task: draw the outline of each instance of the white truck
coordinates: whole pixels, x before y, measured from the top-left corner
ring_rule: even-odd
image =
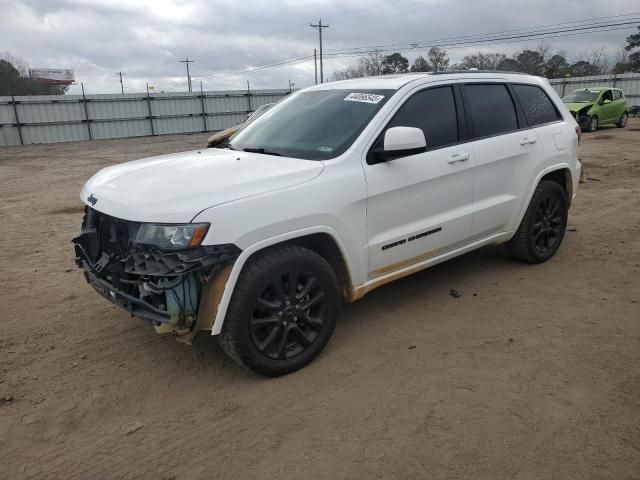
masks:
[[[545,79],[521,74],[475,71],[438,74],[412,74],[341,81],[311,87],[290,95],[232,138],[225,150],[212,148],[145,159],[108,167],[95,174],[82,189],[81,197],[87,206],[81,234],[74,239],[77,262],[91,285],[107,299],[154,326],[159,333],[173,333],[188,343],[202,330],[218,336],[225,351],[241,365],[263,375],[277,376],[299,369],[316,357],[333,333],[341,303],[357,300],[374,288],[488,244],[504,243],[515,258],[534,264],[552,258],[563,240],[569,207],[576,192],[581,166],[578,156],[579,126]]]

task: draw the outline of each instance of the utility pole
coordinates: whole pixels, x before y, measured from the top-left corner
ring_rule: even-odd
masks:
[[[187,56],[184,60],[180,60],[180,63],[184,63],[186,64],[186,68],[188,83],[188,91],[192,93],[192,86],[191,79],[190,75],[189,64],[194,62],[193,60],[189,60]]]
[[[323,73],[323,54],[322,31],[323,28],[329,28],[329,25],[323,25],[321,19],[320,19],[317,24],[310,24],[310,27],[317,29],[319,33],[319,45],[320,67],[320,80],[322,84],[324,80]]]
[[[316,86],[318,82],[317,59],[317,51],[315,47],[314,49],[314,68],[315,82]]]
[[[124,94],[123,80],[122,77],[124,75],[126,75],[122,72],[117,72],[116,75],[119,76],[119,80],[121,85],[121,93]]]

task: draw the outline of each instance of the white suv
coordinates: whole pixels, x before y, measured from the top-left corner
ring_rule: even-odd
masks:
[[[534,263],[544,262],[557,252],[565,232],[568,209],[576,191],[581,167],[578,157],[579,127],[545,79],[525,75],[490,72],[462,72],[366,78],[318,85],[289,95],[232,139],[227,149],[206,149],[141,160],[105,168],[88,181],[80,194],[87,207],[81,234],[75,240],[77,261],[90,284],[110,301],[154,325],[158,333],[173,332],[188,343],[202,329],[219,336],[224,350],[241,365],[265,375],[281,375],[303,367],[322,350],[332,333],[342,301],[354,301],[376,287],[485,245],[504,243],[515,258]]]

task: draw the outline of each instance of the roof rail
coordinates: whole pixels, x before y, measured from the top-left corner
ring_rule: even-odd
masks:
[[[432,75],[460,74],[462,73],[467,74],[484,74],[488,73],[509,74],[515,74],[531,76],[532,75],[522,72],[511,71],[491,70],[451,70],[449,71],[428,72]]]

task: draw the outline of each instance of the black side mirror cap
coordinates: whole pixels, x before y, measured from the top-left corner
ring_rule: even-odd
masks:
[[[417,147],[419,148],[414,148],[398,150],[385,150],[382,148],[376,148],[371,151],[367,159],[367,163],[371,165],[388,162],[398,158],[410,156],[426,152],[427,148],[425,147]]]

